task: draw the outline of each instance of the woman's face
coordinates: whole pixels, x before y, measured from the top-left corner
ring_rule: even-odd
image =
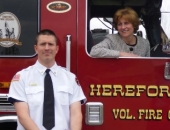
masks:
[[[117,25],[117,29],[119,33],[123,38],[127,38],[133,35],[134,31],[134,27],[133,27],[132,23],[131,23],[128,21],[122,18],[121,18],[118,23]]]

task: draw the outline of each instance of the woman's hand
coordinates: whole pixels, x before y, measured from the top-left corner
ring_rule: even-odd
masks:
[[[131,53],[123,52],[119,52],[119,57],[141,57],[141,56]]]

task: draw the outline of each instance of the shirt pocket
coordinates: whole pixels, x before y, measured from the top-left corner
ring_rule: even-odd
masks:
[[[70,98],[69,100],[70,95],[74,94],[73,93],[73,89],[68,86],[59,86],[57,90],[57,92],[56,96],[58,100],[58,102],[62,105],[69,105],[70,103]]]
[[[29,105],[38,105],[43,103],[43,100],[44,96],[43,98],[44,94],[44,87],[40,86],[36,86],[32,87],[28,86],[30,87],[26,87],[25,91],[26,91],[27,98]]]

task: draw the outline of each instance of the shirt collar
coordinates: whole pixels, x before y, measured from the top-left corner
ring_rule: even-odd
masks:
[[[47,67],[44,66],[37,60],[35,64],[35,65],[39,72],[43,75],[45,72],[47,68]],[[49,68],[54,75],[58,74],[57,73],[57,69],[58,67],[56,61],[55,64],[50,68]]]

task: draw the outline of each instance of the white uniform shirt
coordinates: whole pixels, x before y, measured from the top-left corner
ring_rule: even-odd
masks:
[[[30,116],[38,126],[40,130],[46,130],[42,124],[43,115],[43,111],[44,89],[44,78],[46,74],[45,71],[47,68],[42,65],[37,61],[36,64],[20,71],[14,76],[10,86],[10,88],[8,97],[11,97],[18,100],[28,103],[29,108],[30,112]],[[76,76],[63,68],[63,67],[58,66],[55,62],[55,66],[51,67],[50,75],[52,79],[54,91],[55,103],[55,127],[51,130],[69,130],[70,116],[69,106],[73,103],[78,101],[82,101],[82,99],[84,103],[86,101],[86,97],[85,97],[81,87],[76,81]],[[18,120],[18,125],[17,130],[24,130],[24,129]]]

